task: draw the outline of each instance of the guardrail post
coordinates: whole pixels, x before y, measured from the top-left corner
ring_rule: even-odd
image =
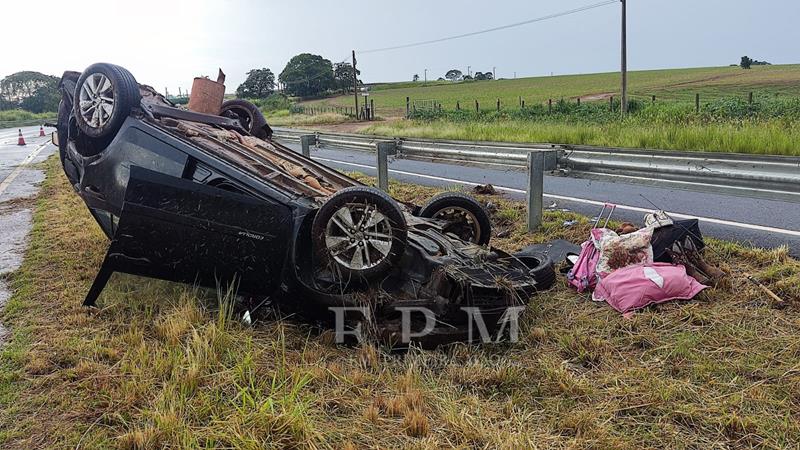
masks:
[[[377,151],[377,169],[378,187],[385,192],[389,192],[388,163],[388,155],[396,155],[396,145],[394,141],[384,141],[376,143]]]
[[[695,101],[696,111],[698,114],[700,111],[700,95],[698,92],[695,97]]]
[[[301,148],[303,156],[310,157],[310,148],[312,145],[316,145],[317,141],[317,135],[301,135],[300,138]]]
[[[532,232],[541,226],[543,205],[543,187],[545,160],[545,156],[544,152],[538,151],[529,152],[527,158],[528,174],[527,197],[527,231]]]

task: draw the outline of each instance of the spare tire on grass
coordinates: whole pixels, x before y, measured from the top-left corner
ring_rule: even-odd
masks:
[[[455,235],[465,241],[481,245],[485,245],[489,243],[491,236],[491,222],[488,214],[485,209],[477,200],[470,196],[459,192],[444,192],[435,196],[420,209],[419,217],[431,218],[446,221],[444,231]]]

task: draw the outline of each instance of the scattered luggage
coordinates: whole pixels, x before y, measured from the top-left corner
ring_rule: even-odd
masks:
[[[647,265],[629,266],[611,273],[600,282],[592,295],[592,299],[596,301],[605,301],[613,308],[623,314],[651,305],[679,299],[684,300],[691,299],[707,287],[688,275],[684,266],[665,263],[654,263]]]
[[[568,283],[579,292],[593,291],[592,300],[606,302],[616,310],[625,313],[650,305],[676,299],[690,299],[709,286],[718,284],[726,276],[723,271],[707,263],[702,256],[705,246],[697,219],[676,221],[663,210],[644,215],[645,228],[639,229],[632,223],[624,223],[615,231],[607,228],[616,205],[605,204],[595,220],[588,240],[582,244],[580,253],[574,265],[567,275]]]

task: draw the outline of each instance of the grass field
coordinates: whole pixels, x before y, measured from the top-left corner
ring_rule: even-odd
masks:
[[[634,120],[607,123],[557,122],[553,121],[539,122],[520,120],[462,121],[435,120],[431,121],[399,120],[375,124],[363,129],[362,133],[390,136],[449,139],[478,141],[551,143],[673,150],[687,150],[792,156],[800,156],[800,122],[786,123],[782,121],[712,123],[705,124],[651,123]]]
[[[378,113],[387,116],[405,114],[406,97],[416,100],[430,99],[437,100],[446,109],[455,109],[457,100],[463,108],[473,108],[477,99],[482,109],[495,109],[498,98],[505,107],[517,108],[521,96],[528,105],[555,100],[609,94],[619,95],[619,73],[600,73],[602,74],[571,75],[457,83],[441,82],[425,85],[421,82],[379,85],[373,88],[370,98],[374,100]],[[778,65],[774,66],[755,66],[748,71],[737,67],[724,67],[637,71],[629,73],[629,88],[633,97],[648,98],[653,95],[665,101],[693,102],[696,93],[700,93],[703,101],[735,96],[745,98],[751,90],[758,94],[800,97],[800,65]],[[352,95],[329,99],[318,100],[308,103],[352,106]]]
[[[630,85],[635,108],[625,119],[619,113],[618,74],[614,73],[455,83],[437,82],[426,86],[421,83],[395,83],[376,86],[370,98],[375,100],[377,114],[388,120],[370,126],[357,128],[360,132],[391,136],[515,142],[540,142],[657,149],[714,151],[798,156],[800,151],[800,65],[758,66],[748,71],[737,67],[684,69],[631,72]],[[313,126],[353,120],[343,116],[317,117],[294,114],[279,118],[276,124],[288,126]],[[432,100],[442,105],[442,111],[412,110],[412,120],[403,120],[407,98]],[[309,106],[350,105],[351,96],[307,102]],[[608,96],[615,96],[616,104],[612,112],[609,107]],[[701,94],[700,111],[695,110],[695,96]],[[548,99],[553,99],[552,112],[547,104]],[[754,95],[754,103],[748,103],[751,91]],[[525,109],[521,109],[520,98],[525,100]],[[501,100],[501,111],[497,110],[497,99]],[[657,101],[653,103],[650,95],[656,95]],[[455,111],[458,101],[462,110]],[[474,107],[478,99],[479,111]],[[577,97],[583,100],[578,106]]]
[[[1,317],[13,333],[0,352],[0,448],[104,448],[143,449],[172,448],[599,448],[791,448],[800,442],[800,265],[783,250],[763,251],[712,240],[710,260],[734,274],[723,287],[707,290],[694,300],[648,308],[627,320],[604,305],[595,304],[561,285],[532,299],[523,321],[519,344],[454,347],[392,355],[370,344],[355,348],[331,346],[330,335],[289,319],[268,318],[250,329],[230,319],[225,300],[228,296],[130,276],[115,275],[101,297],[102,308],[89,312],[79,306],[105,253],[107,242],[61,172],[57,159],[48,160],[48,178],[35,204],[34,227],[23,266],[8,279],[15,291]],[[495,230],[507,229],[509,234],[493,243],[509,251],[546,238],[584,239],[589,226],[586,218],[562,212],[546,212],[544,230],[530,236],[523,231],[523,205],[493,195]],[[421,203],[437,190],[393,183],[393,196]],[[763,294],[743,278],[751,273],[788,301],[784,309],[775,308]],[[577,226],[564,229],[563,220],[579,219]]]
[[[43,120],[55,118],[55,113],[34,113],[23,110],[16,109],[14,110],[10,110],[0,111],[0,126],[13,126],[13,123],[20,122],[24,122],[34,120]]]

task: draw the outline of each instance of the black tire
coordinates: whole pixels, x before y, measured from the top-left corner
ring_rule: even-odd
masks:
[[[258,107],[249,101],[238,99],[234,99],[223,102],[220,112],[221,117],[230,112],[237,118],[244,129],[253,136],[262,139],[267,139],[271,137],[272,131],[262,113]]]
[[[485,245],[489,243],[491,236],[491,222],[488,214],[484,207],[474,198],[466,194],[455,192],[444,192],[435,196],[426,204],[422,208],[419,213],[420,217],[448,220],[448,225],[444,228],[445,232],[454,234],[465,241],[481,245]],[[464,212],[469,213],[472,217],[467,216]]]
[[[67,100],[63,95],[58,108],[58,116],[56,130],[58,138],[59,155],[63,166],[64,165],[67,145],[71,105],[67,101]]]
[[[523,254],[517,254],[514,256],[530,268],[529,275],[533,277],[536,282],[536,291],[543,291],[548,289],[553,286],[556,280],[556,273],[553,262],[549,255],[539,252],[526,252]]]
[[[341,190],[332,196],[320,207],[312,224],[312,233],[314,246],[317,257],[322,264],[330,264],[331,269],[348,278],[355,279],[368,279],[385,273],[398,261],[405,251],[407,240],[407,225],[401,209],[397,203],[384,192],[371,187],[361,186],[353,186]],[[350,219],[353,224],[357,226],[365,216],[374,210],[381,213],[385,219],[375,226],[374,233],[389,236],[383,240],[370,240],[367,235],[370,231],[354,227],[350,231],[355,230],[356,237],[336,233],[337,229],[342,230],[340,216],[334,222],[334,215],[345,207],[352,209]],[[343,249],[351,247],[361,241],[353,250],[352,262],[356,261],[355,252],[361,252],[361,247],[365,249],[357,261],[370,261],[370,266],[360,268],[349,266],[341,260],[348,259],[349,253],[340,250],[338,254],[334,255],[328,245],[328,238],[340,240],[339,246]],[[387,244],[382,249],[372,243]],[[362,207],[365,211],[359,216]],[[371,266],[373,258],[375,263]]]
[[[141,98],[138,84],[132,74],[122,67],[106,63],[97,63],[88,67],[81,75],[77,83],[73,103],[73,110],[77,125],[82,134],[90,138],[102,140],[110,140],[117,132],[134,107],[139,106]],[[81,108],[82,95],[88,96],[89,100],[84,99],[84,101],[99,101],[99,95],[92,94],[91,84],[97,81],[100,76],[105,77],[112,86],[101,93],[107,94],[110,90],[114,104],[111,112],[105,119],[90,123],[82,113]],[[100,110],[97,106],[91,111]]]
[[[71,106],[66,98],[62,98],[59,104],[58,115],[58,119],[56,129],[57,130],[59,155],[62,167],[73,189],[78,184],[80,176],[74,162],[68,157],[67,152],[69,136],[69,126]]]

